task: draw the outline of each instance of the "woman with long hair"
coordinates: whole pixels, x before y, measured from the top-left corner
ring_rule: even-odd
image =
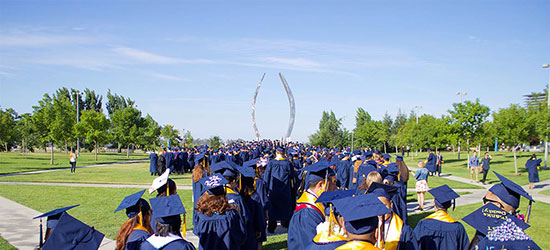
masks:
[[[210,170],[207,165],[207,162],[203,153],[195,157],[195,165],[192,171],[192,178],[193,200],[193,207],[196,208],[199,199],[204,191],[200,182],[200,179],[207,177],[209,174]],[[197,222],[198,218],[197,213],[193,213],[193,224],[195,227]]]
[[[424,200],[424,196],[425,192],[429,190],[429,187],[427,181],[428,176],[429,172],[425,167],[425,162],[423,161],[419,161],[418,164],[419,169],[417,171],[414,177],[416,178],[416,190],[418,198],[419,210],[423,211]]]
[[[206,192],[199,198],[195,212],[198,213],[198,222],[194,231],[199,238],[199,249],[226,249],[231,250],[236,249],[240,249],[245,242],[246,238],[246,231],[243,219],[231,204],[230,205],[227,199],[224,185],[228,183],[221,174],[216,174],[211,176],[201,179],[201,183]]]
[[[141,198],[145,190],[139,192],[129,196],[124,199],[115,212],[126,208],[126,214],[128,218],[124,224],[120,228],[117,233],[116,240],[116,250],[133,250],[140,249],[140,244],[149,237],[153,231],[150,225],[152,211],[147,201]]]

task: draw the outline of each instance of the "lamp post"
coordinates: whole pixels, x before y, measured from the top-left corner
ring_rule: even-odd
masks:
[[[77,107],[77,123],[79,123],[79,105],[80,93],[77,89],[76,91]],[[77,136],[77,155],[79,158],[80,154],[80,150],[79,139]]]
[[[465,92],[457,92],[457,94],[455,94],[460,96],[460,103],[462,103],[463,99],[462,101],[462,97],[467,95],[467,93]]]
[[[548,138],[547,136],[545,143],[545,163],[545,167],[547,166],[548,152],[549,143],[548,142]],[[549,79],[547,95],[547,103],[549,110],[550,108],[550,69],[549,72]],[[542,68],[549,68],[550,66],[550,64],[544,64],[543,63]],[[548,124],[547,125],[548,127]]]
[[[421,107],[423,106],[418,105],[414,107],[416,110],[416,123],[418,126],[418,117],[419,109],[423,108]],[[418,146],[416,146],[416,151],[415,156],[418,156]]]

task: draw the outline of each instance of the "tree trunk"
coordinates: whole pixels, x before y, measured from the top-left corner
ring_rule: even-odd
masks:
[[[68,147],[67,142],[66,141],[65,144],[65,153],[68,154],[67,146]]]
[[[467,138],[467,169],[470,169],[470,156],[469,152],[470,154],[469,142],[469,138]]]
[[[7,141],[5,144],[4,142],[6,152],[8,152],[8,146]]]
[[[127,159],[129,159],[129,149],[130,147],[128,143],[127,148]]]
[[[384,144],[384,153],[387,154],[386,145],[385,141]]]
[[[95,143],[95,161],[97,161],[97,155],[98,151],[97,140]]]
[[[396,144],[395,149],[396,154],[399,154],[398,147]]]
[[[54,163],[54,145],[52,142],[51,153],[51,158],[50,165],[53,165]]]
[[[513,149],[514,157],[515,173],[516,177],[518,174],[517,159],[516,150],[517,152],[517,148],[515,145]]]

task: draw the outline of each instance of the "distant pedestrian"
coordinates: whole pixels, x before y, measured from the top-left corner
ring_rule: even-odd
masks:
[[[533,184],[539,182],[538,168],[540,167],[540,166],[542,159],[536,159],[536,155],[534,153],[526,163],[525,166],[529,174],[529,189],[533,189]]]
[[[482,170],[483,174],[482,184],[486,185],[485,184],[486,180],[486,177],[490,169],[490,161],[492,160],[492,156],[487,152],[486,152],[483,159],[481,161]]]
[[[429,172],[425,167],[425,163],[424,161],[420,161],[419,160],[418,165],[419,168],[415,174],[416,182],[416,190],[418,198],[419,210],[423,212],[424,199],[425,201],[424,196],[425,192],[429,190],[429,187],[427,181],[428,176]]]
[[[479,182],[479,174],[480,168],[479,163],[479,159],[475,150],[473,153],[473,156],[469,159],[470,171],[470,181],[473,182],[473,175],[475,171],[476,178],[476,182]]]
[[[69,157],[70,157],[71,173],[75,173],[76,171],[76,164],[77,154],[76,156],[75,151],[76,150],[72,149]]]
[[[441,152],[438,150],[437,149],[436,156],[436,172],[439,177],[442,171],[443,157],[441,156]]]
[[[160,175],[157,171],[157,164],[158,158],[157,154],[154,149],[150,155],[149,154],[150,162],[150,172],[152,176],[155,175]]]
[[[165,171],[166,167],[166,162],[165,157],[166,149],[162,150],[164,151],[159,152],[157,159],[157,172],[160,176]]]

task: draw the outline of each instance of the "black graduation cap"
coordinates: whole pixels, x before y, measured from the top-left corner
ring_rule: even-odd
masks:
[[[333,202],[336,208],[343,217],[344,217],[346,230],[350,233],[360,235],[369,233],[376,229],[378,225],[378,215],[386,214],[390,212],[382,202],[378,200],[377,196],[372,194],[367,194],[358,196],[350,197],[334,200]]]
[[[56,224],[57,224],[59,219],[64,212],[75,207],[79,206],[79,204],[71,206],[56,209],[45,213],[40,215],[33,218],[34,219],[40,218],[47,217],[47,228],[55,228]]]
[[[456,198],[461,197],[455,191],[448,186],[448,185],[444,184],[444,185],[431,189],[428,191],[434,198],[435,202],[438,207],[445,208],[449,208],[449,207],[454,204],[452,203]]]
[[[56,227],[54,228],[42,249],[45,250],[62,250],[67,249],[90,250],[94,250],[98,249],[104,237],[104,234],[87,225],[66,213],[64,213],[61,217]]]
[[[143,190],[128,196],[123,199],[123,200],[114,212],[116,213],[117,212],[123,209],[126,209],[126,213],[129,219],[135,216],[140,212],[146,210],[148,210],[150,207],[147,201],[141,198],[143,194],[145,191],[145,189]]]
[[[507,212],[492,203],[488,203],[463,218],[461,219],[471,226],[484,235],[486,235],[494,228],[495,228],[507,220],[510,219],[518,226],[523,230],[524,230],[530,227],[528,224],[519,219],[515,216]]]

